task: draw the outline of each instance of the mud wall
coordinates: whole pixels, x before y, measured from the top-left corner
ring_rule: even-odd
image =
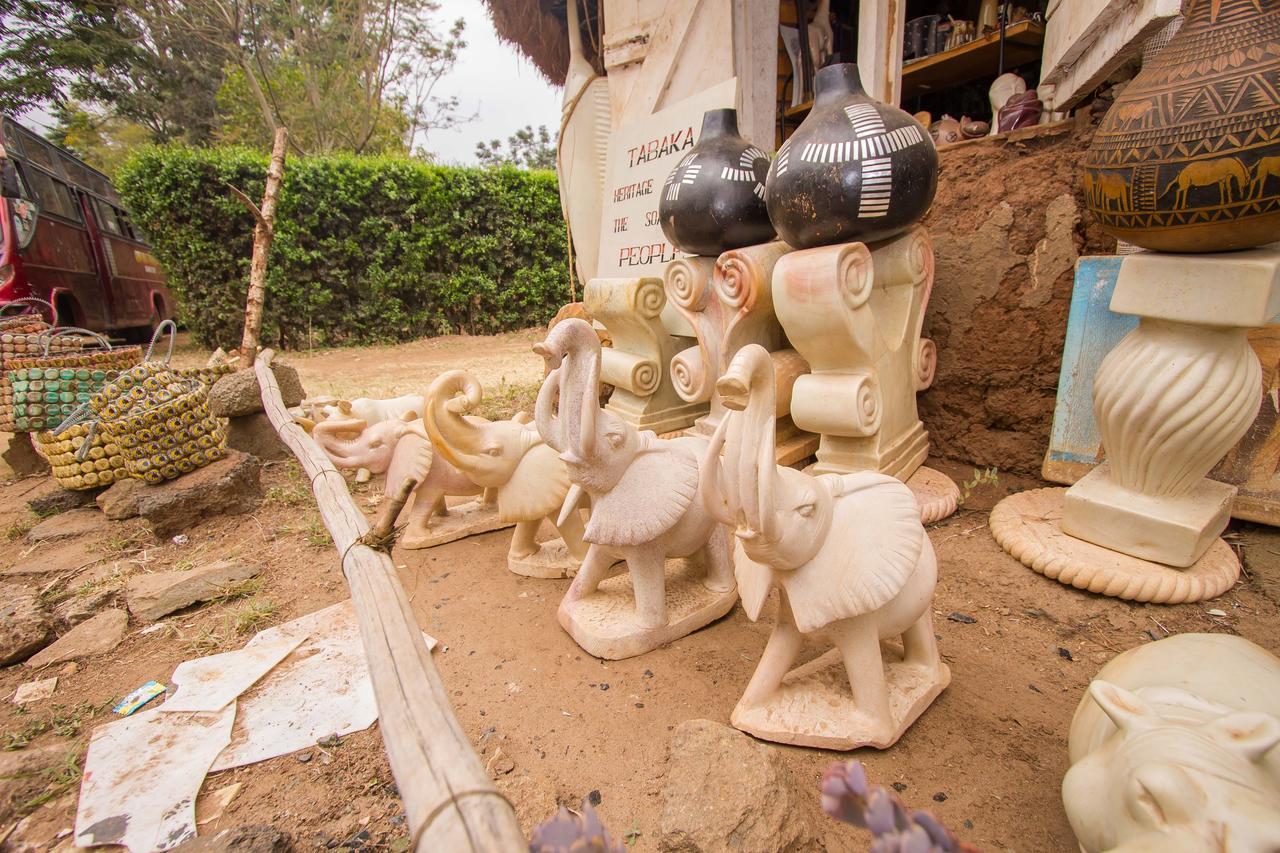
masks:
[[[1102,233],[1085,209],[1080,184],[1081,164],[1093,127],[1074,124],[950,147],[940,152],[941,168],[938,194],[926,222],[934,239],[936,278],[924,325],[925,335],[937,342],[938,364],[934,385],[920,396],[920,415],[930,434],[933,456],[1019,473],[1038,475],[1050,432],[1076,260],[1079,255],[1114,253],[1115,241]]]

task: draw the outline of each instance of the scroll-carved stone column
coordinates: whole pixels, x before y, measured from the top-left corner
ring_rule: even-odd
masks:
[[[917,414],[916,393],[932,385],[937,356],[933,342],[920,336],[934,274],[932,242],[925,227],[917,226],[899,236],[877,244],[849,243],[791,252],[778,261],[772,280],[774,307],[788,340],[808,362],[811,373],[796,379],[790,413],[798,428],[821,434],[814,473],[843,473],[872,469],[904,480],[916,494],[926,522],[940,519],[954,512],[958,490],[948,477],[921,466],[928,454],[928,436]]]
[[[1262,368],[1247,339],[1247,329],[1263,325],[1280,311],[1280,249],[1265,248],[1213,255],[1135,254],[1124,258],[1110,306],[1113,312],[1138,315],[1141,321],[1104,359],[1094,380],[1093,404],[1106,461],[1068,489],[1043,489],[1008,497],[992,512],[991,529],[1003,546],[1027,565],[1067,584],[1133,600],[1171,603],[1207,599],[1229,589],[1240,572],[1238,559],[1219,536],[1228,523],[1236,487],[1205,479],[1208,472],[1241,439],[1256,418],[1262,399]]]
[[[705,403],[690,403],[680,398],[674,390],[668,365],[675,354],[689,345],[689,339],[672,335],[661,318],[667,301],[661,279],[654,277],[637,278],[604,278],[591,280],[585,289],[584,300],[588,312],[608,329],[614,346],[602,351],[601,380],[615,388],[607,408],[638,429],[647,429],[662,434],[685,429],[708,409]]]
[[[669,263],[664,281],[668,297],[695,331],[697,342],[672,358],[671,370],[675,391],[687,401],[709,404],[709,410],[693,427],[699,434],[712,435],[726,411],[714,386],[739,350],[750,343],[759,344],[771,353],[774,365],[778,417],[776,443],[778,464],[790,464],[811,455],[817,447],[818,437],[798,431],[790,417],[791,388],[798,377],[808,372],[808,365],[795,350],[788,348],[774,310],[771,281],[777,261],[792,250],[786,244],[777,241],[724,252],[718,259],[691,257]]]

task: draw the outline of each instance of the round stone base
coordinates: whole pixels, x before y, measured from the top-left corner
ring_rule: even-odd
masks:
[[[1187,569],[1179,569],[1132,557],[1065,534],[1061,529],[1064,488],[1045,488],[1018,493],[1001,501],[991,513],[989,524],[994,537],[1004,550],[1030,568],[1062,583],[1104,595],[1142,602],[1174,604],[1196,602],[1216,597],[1232,587],[1241,571],[1239,561],[1225,541],[1218,539],[1199,560]]]
[[[949,517],[956,511],[960,494],[958,486],[946,475],[936,470],[921,465],[907,480],[906,484],[916,498],[921,510],[921,522],[927,525]]]

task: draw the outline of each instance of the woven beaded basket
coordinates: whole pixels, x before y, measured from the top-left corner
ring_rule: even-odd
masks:
[[[33,432],[55,428],[103,387],[118,371],[139,363],[141,347],[112,348],[105,338],[85,330],[60,329],[42,333],[49,354],[33,358],[16,358],[8,360],[0,392],[0,429],[15,432]],[[78,349],[56,352],[56,342],[69,337],[80,341]]]
[[[56,436],[50,431],[37,432],[33,436],[36,449],[50,463],[53,478],[64,488],[71,490],[81,490],[106,486],[129,477],[126,461],[119,446],[98,431],[85,424],[77,424]],[[89,442],[89,449],[85,452],[84,445]]]
[[[11,316],[0,318],[0,370],[8,369],[8,360],[16,358],[41,357],[46,351],[45,335],[57,326],[58,316],[55,307],[47,301],[34,298],[24,298],[7,303],[0,307],[0,313],[17,306],[23,307],[32,306],[47,308],[53,323],[46,322],[40,313]],[[85,342],[81,337],[66,337],[51,341],[49,352],[56,354],[73,351],[82,348]]]
[[[207,402],[208,388],[199,381],[180,376],[157,362],[141,364],[121,373],[90,401],[89,407],[98,418],[98,428],[108,440],[119,446],[130,474],[134,477],[155,484],[187,473],[226,456],[226,434],[222,422],[210,414]]]

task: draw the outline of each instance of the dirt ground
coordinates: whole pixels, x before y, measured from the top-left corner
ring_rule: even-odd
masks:
[[[887,751],[859,750],[873,780],[895,784],[911,807],[928,807],[967,841],[987,850],[1064,851],[1076,848],[1060,802],[1068,721],[1091,676],[1116,653],[1167,634],[1192,631],[1235,633],[1280,651],[1280,536],[1267,527],[1236,524],[1230,534],[1247,567],[1236,587],[1209,605],[1142,606],[1084,593],[1040,577],[1003,553],[986,528],[987,512],[1002,495],[1041,484],[1001,474],[999,482],[974,488],[959,513],[929,529],[941,565],[934,610],[941,651],[953,674],[952,684],[897,745]],[[560,804],[574,806],[596,791],[602,818],[637,851],[657,850],[667,745],[676,724],[697,717],[726,723],[766,641],[772,617],[751,624],[739,606],[720,622],[656,652],[626,661],[600,662],[580,650],[557,625],[555,610],[570,581],[520,578],[504,568],[509,532],[495,532],[424,551],[395,550],[394,559],[421,626],[441,643],[434,656],[465,732],[487,758],[498,744],[516,765],[497,782],[514,802],[526,831]],[[0,576],[41,590],[51,600],[116,585],[124,576],[232,557],[263,563],[265,583],[245,597],[186,610],[163,621],[164,629],[143,635],[137,623],[114,653],[81,661],[74,673],[60,675],[56,696],[21,711],[9,701],[0,702],[0,746],[62,744],[80,754],[93,726],[112,717],[109,705],[150,678],[164,682],[183,659],[240,647],[252,633],[347,598],[345,583],[299,467],[292,462],[269,465],[264,472],[265,502],[252,516],[209,520],[190,529],[187,545],[155,541],[136,519],[79,540],[100,562],[68,575]],[[340,846],[402,850],[407,831],[376,726],[329,748],[211,775],[203,792],[244,783],[222,818],[201,828],[201,834],[248,823],[270,823],[290,832],[301,850]],[[542,367],[526,348],[539,334],[531,332],[490,339],[449,339],[397,347],[290,356],[311,393],[418,391],[439,368],[476,364],[486,383],[505,376],[512,385],[538,381]],[[45,849],[68,845],[78,782],[75,770],[31,779],[15,796],[27,808],[46,799],[15,827],[0,822],[0,837],[13,849]],[[795,780],[813,794],[813,822],[827,850],[865,850],[866,835],[817,814],[819,775],[838,753],[773,746],[783,754]],[[28,549],[20,535],[34,521],[23,500],[40,482],[33,478],[0,485],[0,563],[11,567]],[[20,665],[0,671],[0,695],[9,696],[20,683],[42,675]],[[352,488],[372,514],[380,488],[376,482]],[[973,473],[970,465],[934,463],[961,482]]]

